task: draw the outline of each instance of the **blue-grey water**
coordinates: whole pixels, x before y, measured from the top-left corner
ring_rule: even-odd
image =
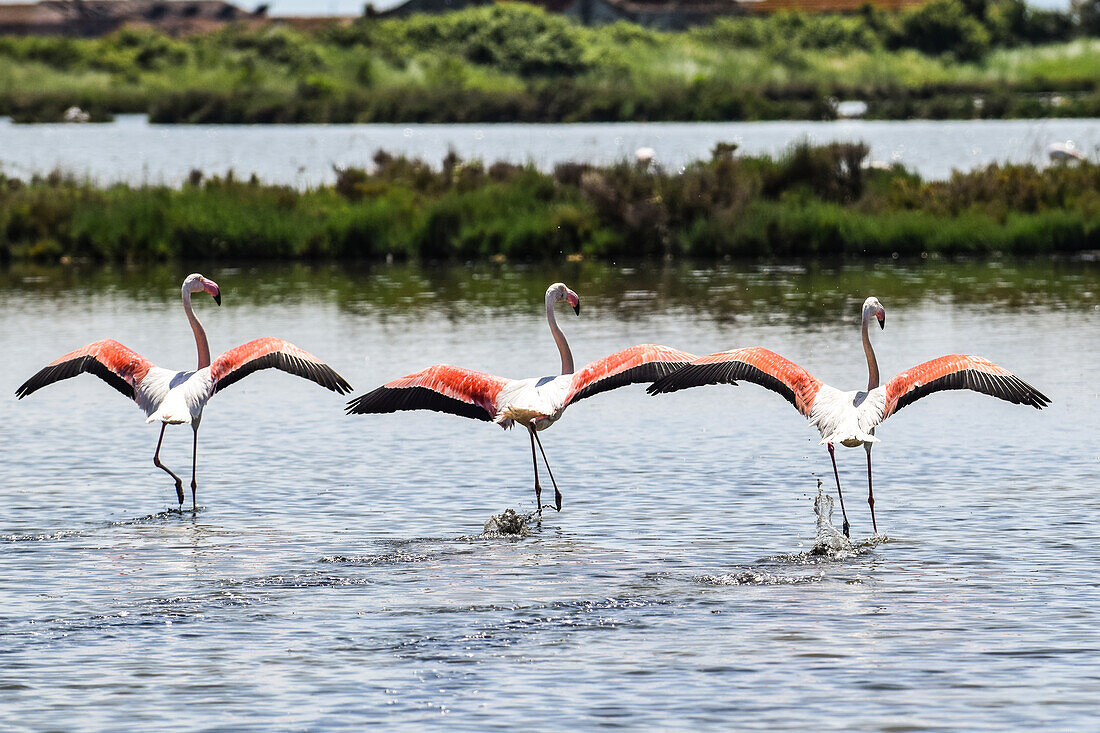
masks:
[[[903,165],[930,179],[946,179],[955,169],[964,171],[996,162],[1048,164],[1048,145],[1069,141],[1094,161],[1100,158],[1100,119],[971,120],[963,121],[867,121],[863,120],[699,123],[466,124],[256,125],[150,125],[144,116],[122,116],[114,123],[17,125],[0,118],[0,173],[23,178],[59,170],[99,181],[179,185],[195,169],[211,174],[257,175],[262,181],[305,188],[335,181],[335,167],[368,167],[379,149],[438,164],[451,149],[463,158],[533,164],[548,170],[560,162],[577,161],[605,164],[633,158],[639,147],[653,148],[656,163],[672,170],[698,159],[706,159],[717,142],[736,143],[744,153],[778,155],[796,142],[865,142],[870,148],[869,163]]]
[[[278,371],[260,372],[214,396],[199,432],[199,512],[176,514],[172,482],[150,463],[157,433],[133,404],[88,374],[16,401],[14,387],[51,359],[96,338],[114,337],[164,366],[190,368],[196,353],[179,301],[179,282],[191,268],[119,269],[11,268],[0,272],[3,450],[0,477],[0,728],[7,730],[317,730],[365,726],[569,729],[632,727],[780,730],[1095,730],[1100,704],[1100,430],[1100,274],[1094,261],[907,265],[630,267],[581,264],[536,268],[203,268],[222,287],[223,305],[196,300],[215,353],[262,335],[280,335],[328,360],[361,392],[440,360],[518,378],[553,373],[559,361],[541,311],[546,284],[563,279],[582,295],[582,314],[558,313],[579,364],[638,342],[655,341],[701,353],[756,343],[784,353],[833,385],[858,389],[867,377],[857,326],[861,300],[875,293],[887,308],[886,330],[872,334],[885,376],[947,352],[978,353],[1010,368],[1053,398],[1044,412],[969,393],[936,394],[908,407],[881,426],[874,456],[878,523],[889,541],[871,543],[862,449],[837,451],[856,549],[815,556],[817,479],[831,489],[831,466],[814,430],[780,397],[751,384],[713,386],[652,398],[638,385],[577,402],[542,438],[565,500],[528,538],[480,537],[486,519],[506,508],[534,509],[529,447],[525,434],[458,417],[423,412],[347,417],[338,396]],[[170,428],[163,459],[187,477],[191,430]]]

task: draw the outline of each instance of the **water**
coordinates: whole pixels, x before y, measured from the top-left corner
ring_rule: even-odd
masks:
[[[263,181],[305,188],[335,181],[334,167],[369,166],[377,149],[439,163],[451,148],[466,159],[531,162],[546,170],[563,161],[615,162],[633,156],[638,147],[654,147],[657,162],[671,169],[708,157],[716,142],[735,142],[748,154],[779,154],[795,142],[863,141],[871,147],[870,161],[904,164],[927,178],[946,179],[954,169],[967,170],[994,162],[1046,164],[1048,144],[1073,140],[1078,149],[1095,159],[1100,155],[1100,119],[977,121],[857,121],[814,122],[399,125],[289,125],[227,126],[149,125],[143,116],[124,116],[109,124],[69,125],[60,124],[18,125],[0,119],[0,172],[23,178],[59,169],[104,182],[180,184],[194,168],[209,174],[257,175]]]
[[[565,498],[527,537],[480,538],[486,520],[506,509],[534,510],[527,437],[484,423],[425,412],[346,417],[341,397],[283,373],[259,372],[213,398],[199,432],[199,513],[175,514],[172,482],[150,464],[157,432],[128,401],[90,375],[59,383],[18,402],[11,392],[47,361],[94,338],[115,337],[162,365],[189,367],[195,350],[177,297],[185,269],[59,269],[24,266],[1,271],[4,456],[0,485],[0,727],[9,730],[327,729],[368,725],[574,729],[607,726],[825,730],[1094,729],[1100,690],[1100,582],[1097,575],[1098,397],[1094,380],[1100,356],[1100,276],[1092,261],[948,264],[931,260],[919,265],[664,267],[573,264],[551,269],[374,267],[206,268],[223,289],[223,306],[197,302],[215,353],[254,337],[276,333],[323,357],[353,383],[355,394],[439,360],[517,377],[551,373],[559,361],[541,313],[541,294],[551,280],[566,280],[583,298],[581,316],[558,314],[580,364],[637,342],[654,341],[702,352],[757,343],[785,353],[831,384],[858,388],[866,376],[857,327],[860,302],[873,292],[888,310],[887,329],[873,336],[885,375],[945,353],[968,350],[1007,365],[1054,400],[1042,413],[967,392],[935,395],[905,409],[881,427],[874,455],[878,522],[888,540],[871,542],[862,450],[837,451],[853,527],[853,542],[819,555],[818,480],[832,493],[830,463],[814,432],[781,398],[754,385],[706,387],[654,398],[637,385],[578,402],[542,438]],[[165,463],[186,475],[191,431],[175,427],[166,440]]]

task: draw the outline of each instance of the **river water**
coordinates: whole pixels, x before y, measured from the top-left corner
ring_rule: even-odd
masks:
[[[257,175],[262,181],[305,188],[335,181],[335,167],[369,167],[377,149],[419,158],[437,165],[451,149],[467,159],[532,163],[546,170],[565,160],[605,164],[633,158],[639,147],[653,147],[657,163],[671,169],[708,157],[717,142],[733,142],[748,154],[780,154],[795,142],[866,142],[870,147],[870,162],[899,163],[930,179],[944,179],[955,170],[966,170],[996,162],[1048,164],[1047,149],[1051,143],[1072,141],[1078,150],[1095,160],[1100,156],[1100,119],[925,121],[871,121],[849,120],[820,122],[507,124],[373,125],[150,125],[144,116],[121,116],[114,123],[16,125],[0,118],[0,173],[24,178],[60,170],[104,182],[180,184],[194,168],[208,174]]]
[[[875,293],[887,308],[886,330],[872,334],[884,376],[945,353],[969,351],[1002,363],[1053,398],[1042,412],[971,393],[935,394],[903,410],[879,429],[875,481],[879,526],[889,541],[869,542],[863,450],[837,450],[856,548],[815,556],[817,484],[832,490],[830,462],[814,431],[781,397],[751,384],[712,386],[651,398],[639,384],[576,403],[542,438],[565,501],[524,539],[480,536],[487,519],[506,508],[534,509],[527,436],[477,421],[425,412],[345,417],[342,397],[273,370],[257,373],[213,398],[199,432],[199,512],[175,513],[172,483],[150,463],[158,431],[124,398],[88,374],[16,401],[12,391],[46,362],[95,338],[114,337],[163,366],[192,367],[195,348],[179,302],[179,283],[191,268],[59,269],[22,266],[0,271],[4,449],[0,485],[0,728],[7,730],[320,730],[366,725],[577,729],[604,726],[778,730],[1095,730],[1100,696],[1100,520],[1100,395],[1100,269],[1091,261],[956,263],[849,266],[608,266],[420,268],[406,266],[205,268],[222,288],[223,304],[196,300],[215,354],[259,335],[283,336],[335,365],[359,393],[441,360],[513,377],[553,374],[559,360],[541,311],[547,283],[564,279],[582,296],[580,317],[561,307],[558,317],[580,364],[637,342],[656,341],[701,353],[756,343],[784,353],[833,385],[858,389],[867,377],[858,331],[859,305]],[[170,428],[162,459],[186,478],[191,431]]]

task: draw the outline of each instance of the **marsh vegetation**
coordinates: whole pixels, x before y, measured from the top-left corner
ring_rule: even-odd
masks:
[[[340,169],[335,185],[302,190],[229,176],[208,178],[196,170],[182,187],[113,185],[104,188],[61,174],[23,180],[0,177],[0,258],[23,260],[159,261],[196,258],[269,260],[382,259],[453,260],[653,257],[898,256],[1069,252],[1100,248],[1100,166],[1091,163],[1042,169],[1027,165],[994,165],[955,175],[944,181],[927,181],[897,165],[888,169],[866,167],[867,148],[861,144],[796,145],[780,156],[738,156],[735,146],[719,144],[710,157],[676,170],[626,161],[608,166],[569,162],[544,173],[532,165],[461,160],[452,153],[439,166],[378,152],[373,169]]]
[[[936,0],[918,9],[896,14],[871,10],[848,16],[784,14],[723,19],[707,26],[679,32],[661,32],[626,23],[590,28],[530,6],[510,3],[405,19],[362,18],[348,27],[333,26],[307,35],[279,25],[256,31],[232,26],[212,34],[179,39],[131,28],[100,39],[0,37],[0,113],[22,121],[55,121],[69,105],[80,105],[96,120],[127,112],[147,112],[154,121],[188,123],[345,122],[433,122],[826,119],[836,116],[836,100],[865,99],[871,118],[990,118],[1050,116],[1100,116],[1100,11],[1096,0],[1081,3],[1073,13],[1033,9],[1020,0]]]

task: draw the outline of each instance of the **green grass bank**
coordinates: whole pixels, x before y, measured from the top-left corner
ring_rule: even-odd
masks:
[[[373,170],[343,169],[335,185],[305,191],[230,178],[205,178],[196,171],[182,188],[119,185],[102,188],[58,174],[26,181],[0,177],[0,256],[2,260],[152,262],[185,259],[262,260],[544,260],[577,256],[588,259],[831,256],[868,257],[1007,253],[1020,255],[1100,250],[1100,166],[1088,162],[1069,167],[995,166],[955,175],[949,180],[928,182],[901,168],[865,169],[866,147],[857,144],[818,146],[798,145],[779,158],[738,156],[733,146],[719,145],[710,158],[674,172],[627,161],[610,167],[563,163],[550,173],[506,163],[485,164],[449,156],[439,168],[378,152]]]
[[[722,19],[704,27],[663,33],[626,23],[591,28],[525,4],[503,3],[439,15],[392,19],[363,18],[346,27],[331,27],[307,34],[277,26],[254,31],[233,26],[207,35],[177,38],[131,28],[100,39],[0,37],[0,113],[25,122],[58,120],[67,107],[78,104],[98,120],[119,113],[143,112],[164,123],[428,122],[827,119],[835,116],[837,99],[866,100],[869,118],[991,118],[1057,116],[1100,116],[1100,0],[1080,0],[1070,12],[1033,9],[1020,0],[935,0],[917,9],[893,14],[871,9],[845,16],[789,14]]]

